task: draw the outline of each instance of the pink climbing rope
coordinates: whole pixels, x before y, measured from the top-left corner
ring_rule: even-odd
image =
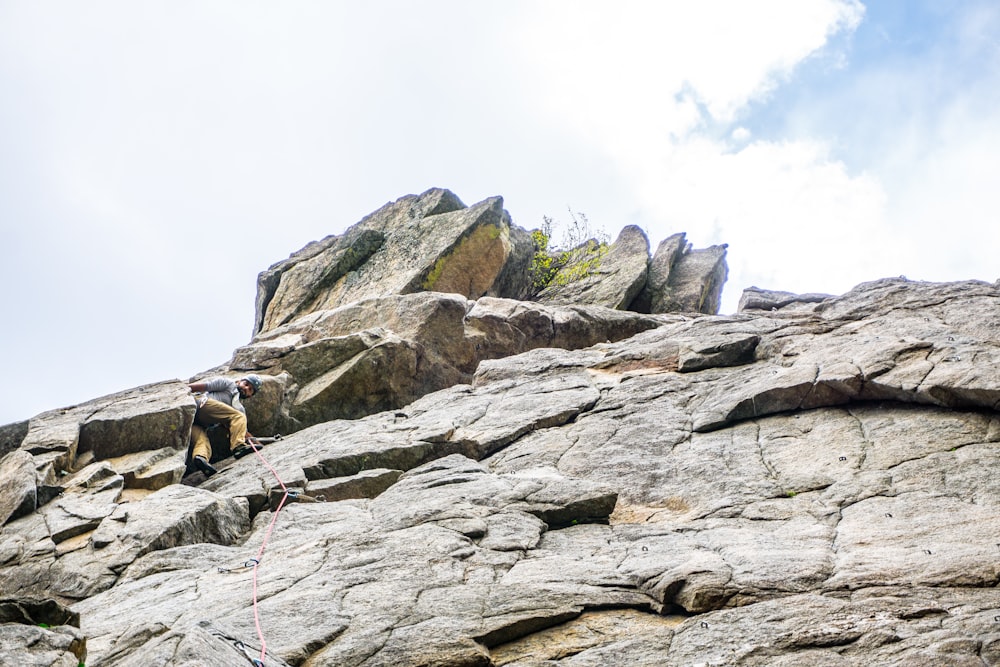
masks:
[[[289,496],[289,492],[285,484],[276,471],[260,452],[260,448],[251,443],[249,444],[257,456],[271,472],[281,487],[284,493],[272,517],[254,561],[252,577],[253,605],[253,610],[256,629],[261,646],[260,663],[262,667],[266,654],[266,644],[260,620],[258,608],[257,579],[257,573],[263,554],[281,510]]]

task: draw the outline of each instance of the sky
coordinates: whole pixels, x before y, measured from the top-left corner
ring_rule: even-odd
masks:
[[[582,212],[593,229],[614,238],[626,224],[640,225],[653,245],[679,231],[697,248],[726,242],[729,273],[720,313],[733,313],[745,287],[840,295],[861,282],[891,276],[934,281],[1000,279],[1000,265],[992,256],[1000,243],[1000,4],[992,0],[689,0],[503,0],[230,1],[218,0],[0,0],[0,284],[4,285],[0,337],[4,360],[0,425],[151,382],[182,379],[224,363],[252,336],[257,274],[314,240],[340,232],[389,201],[433,187],[449,188],[468,205],[499,194],[517,226],[537,229],[547,215],[563,225]]]

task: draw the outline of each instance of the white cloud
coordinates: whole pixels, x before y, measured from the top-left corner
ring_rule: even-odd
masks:
[[[851,176],[843,164],[830,158],[828,147],[819,142],[753,143],[738,152],[727,152],[725,144],[701,138],[675,148],[659,172],[664,188],[644,203],[660,222],[650,230],[658,239],[672,232],[689,230],[689,239],[701,243],[727,243],[730,275],[724,295],[723,312],[734,312],[742,289],[751,285],[796,292],[845,291],[857,283],[876,276],[881,267],[872,266],[870,248],[884,246],[888,240],[878,224],[884,216],[885,196],[878,182],[866,175]],[[888,263],[894,253],[890,248],[879,252],[880,261]]]
[[[900,274],[925,280],[997,279],[1000,269],[986,248],[1000,244],[1000,227],[997,223],[1000,195],[993,176],[1000,171],[1000,75],[1000,52],[995,37],[1000,21],[1000,8],[994,3],[972,1],[945,11],[933,3],[914,8],[914,15],[904,24],[888,23],[882,15],[868,29],[883,35],[856,54],[849,74],[828,87],[814,86],[814,94],[801,95],[786,112],[784,134],[825,137],[854,174],[862,171],[879,184],[886,196],[883,213],[871,222],[881,228],[890,253],[858,250],[871,257],[869,278]],[[828,280],[828,276],[817,273],[816,279]]]
[[[914,138],[916,144],[899,149],[906,154],[920,153],[905,169],[895,168],[888,172],[886,185],[894,202],[888,218],[895,237],[907,240],[912,247],[906,274],[934,281],[972,278],[992,281],[1000,278],[1000,266],[992,249],[1000,246],[1000,191],[997,187],[996,174],[1000,173],[1000,127],[990,116],[972,111],[960,103],[949,109],[940,124],[945,132]]]
[[[700,105],[714,121],[730,121],[748,102],[766,94],[801,61],[824,46],[831,34],[856,27],[864,9],[854,0],[778,0],[752,3],[722,0],[683,4],[627,0],[613,4],[593,0],[540,4],[535,15],[526,16],[521,45],[532,72],[541,78],[538,91],[552,112],[590,137],[632,148],[647,142],[682,136],[704,123]]]
[[[731,132],[730,136],[733,141],[739,143],[744,143],[750,140],[752,136],[752,132],[746,128],[741,126],[736,128]]]
[[[767,3],[719,2],[687,3],[601,2],[546,3],[525,34],[526,53],[533,56],[538,89],[549,112],[576,130],[583,140],[599,145],[631,185],[634,199],[654,244],[669,233],[684,230],[695,245],[729,242],[731,273],[722,309],[733,311],[742,289],[754,281],[771,288],[794,290],[818,271],[858,274],[866,268],[850,248],[865,240],[873,241],[871,227],[882,213],[885,197],[872,177],[849,175],[842,164],[831,159],[823,141],[746,144],[751,135],[745,127],[728,128],[753,101],[763,99],[805,59],[819,52],[836,32],[854,30],[865,10],[857,1],[793,0]],[[733,144],[715,136],[730,136]]]

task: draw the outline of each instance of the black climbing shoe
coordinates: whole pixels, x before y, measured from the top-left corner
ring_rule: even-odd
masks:
[[[204,473],[207,478],[217,473],[217,469],[208,462],[208,461],[201,457],[194,457],[192,461],[195,468]]]
[[[235,449],[232,454],[234,458],[238,459],[249,454],[253,453],[253,448],[247,444],[243,444]]]

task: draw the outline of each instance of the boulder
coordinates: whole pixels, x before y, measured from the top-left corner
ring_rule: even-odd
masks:
[[[8,524],[0,536],[0,562],[8,565],[0,570],[0,590],[17,591],[22,595],[67,600],[88,598],[113,586],[124,569],[146,553],[186,544],[230,544],[242,537],[249,527],[249,508],[246,499],[221,498],[205,490],[175,484],[133,502],[121,502],[122,478],[114,474],[105,463],[77,474],[66,494],[44,508],[43,513],[29,515]]]
[[[524,294],[528,285],[527,271],[522,269],[530,264],[530,238],[525,231],[513,226],[499,196],[468,207],[447,190],[434,189],[417,196],[408,196],[386,205],[346,231],[343,236],[329,238],[314,247],[309,247],[282,263],[272,266],[258,281],[258,308],[255,333],[267,332],[312,312],[332,309],[371,297],[429,291],[456,293],[473,300],[488,293],[499,296]]]
[[[718,312],[722,292],[728,273],[725,244],[702,249],[693,249],[683,233],[676,233],[661,241],[650,262],[648,278],[643,289],[630,308],[638,312],[653,313],[684,312],[714,314]]]
[[[20,447],[27,433],[29,423],[27,419],[22,421],[0,426],[0,458],[12,451]]]
[[[370,298],[433,291],[458,294],[472,300],[485,296],[559,304],[599,305],[615,309],[654,313],[682,311],[716,313],[727,272],[724,245],[694,251],[681,232],[663,241],[650,262],[648,236],[636,225],[625,226],[611,246],[592,240],[554,257],[558,270],[541,290],[532,284],[532,269],[536,248],[530,233],[514,224],[498,196],[468,207],[450,191],[437,188],[390,202],[343,232],[310,244],[258,275],[254,336],[269,332],[317,311],[330,310]]]
[[[249,517],[246,504],[218,497],[207,491],[182,485],[173,485],[149,496],[140,503],[119,505],[114,513],[101,522],[91,540],[95,552],[118,544],[136,558],[152,550],[193,543],[231,544],[247,529]]]
[[[17,623],[0,624],[0,664],[22,667],[77,667],[84,664],[87,658],[86,637],[79,629],[68,625],[49,626],[29,625]]]
[[[428,393],[469,381],[481,360],[503,357],[539,347],[581,348],[600,342],[619,340],[663,323],[657,318],[598,307],[556,306],[487,297],[472,302],[459,295],[429,292],[371,298],[331,310],[318,311],[256,337],[250,344],[238,349],[229,365],[232,370],[264,372],[266,380],[259,395],[245,402],[252,433],[290,433],[323,421],[358,417],[401,407]]]
[[[116,473],[108,462],[99,462],[88,466],[64,481],[65,491],[52,502],[39,510],[44,518],[49,537],[57,545],[76,537],[90,532],[97,528],[103,520],[113,512],[121,499],[124,486],[124,478]]]
[[[99,399],[88,404],[47,411],[35,416],[30,419],[19,449],[35,456],[39,469],[39,480],[43,483],[56,483],[59,471],[66,470],[73,466],[77,459],[81,425],[100,402]]]
[[[478,300],[469,311],[465,319],[465,335],[474,347],[477,360],[495,359],[542,347],[553,347],[567,349],[582,349],[598,343],[618,341],[663,324],[663,319],[597,306],[554,306],[530,302],[485,297]]]
[[[306,493],[313,497],[321,499],[326,502],[330,502],[355,498],[374,498],[394,484],[403,471],[377,468],[362,471],[355,475],[310,481],[306,488]]]
[[[258,309],[255,333],[286,323],[309,311],[315,301],[322,299],[330,288],[369,259],[381,246],[385,239],[384,234],[375,230],[353,228],[343,236],[330,238],[321,248],[307,247],[284,262],[269,268],[258,276]]]
[[[116,395],[105,397],[83,421],[80,427],[80,452],[92,451],[96,459],[108,459],[138,452],[167,448],[186,451],[196,408],[187,385],[176,381],[139,387]]]
[[[751,287],[744,290],[739,301],[737,312],[761,311],[808,312],[814,309],[815,305],[829,299],[836,298],[831,295],[812,293],[802,295],[783,291],[767,290],[755,287]]]
[[[659,304],[653,306],[653,312],[692,312],[715,314],[719,311],[722,290],[728,275],[728,267],[726,263],[726,243],[702,249],[685,249],[671,269],[667,282],[667,289],[652,297],[652,302]]]
[[[112,469],[123,477],[125,488],[154,491],[180,482],[185,470],[185,461],[188,448],[176,449],[166,447],[159,449],[129,454],[107,460]]]
[[[28,419],[19,448],[34,457],[39,505],[43,505],[60,492],[61,476],[72,470],[81,468],[95,460],[116,458],[143,452],[158,459],[165,455],[155,453],[161,449],[173,453],[187,450],[195,408],[187,385],[176,380],[143,386],[92,400],[82,404],[45,412]],[[171,483],[177,480],[176,470],[166,473],[166,479]],[[161,482],[140,482],[147,487]],[[162,478],[162,473],[156,473],[153,477]]]
[[[556,272],[546,287],[536,295],[535,300],[545,304],[564,304],[597,305],[619,310],[627,310],[646,284],[649,258],[649,241],[644,232],[634,224],[624,227],[615,242],[609,246],[591,240],[569,251],[564,262]]]
[[[0,459],[0,487],[5,491],[0,496],[0,525],[14,519],[19,518],[34,511],[36,507],[36,479],[34,458],[27,452],[18,450],[10,453]]]
[[[670,312],[671,305],[669,301],[670,293],[670,279],[672,271],[690,245],[686,242],[686,233],[677,233],[666,238],[660,242],[650,262],[647,280],[643,289],[633,303],[633,308],[639,312],[652,313]]]

